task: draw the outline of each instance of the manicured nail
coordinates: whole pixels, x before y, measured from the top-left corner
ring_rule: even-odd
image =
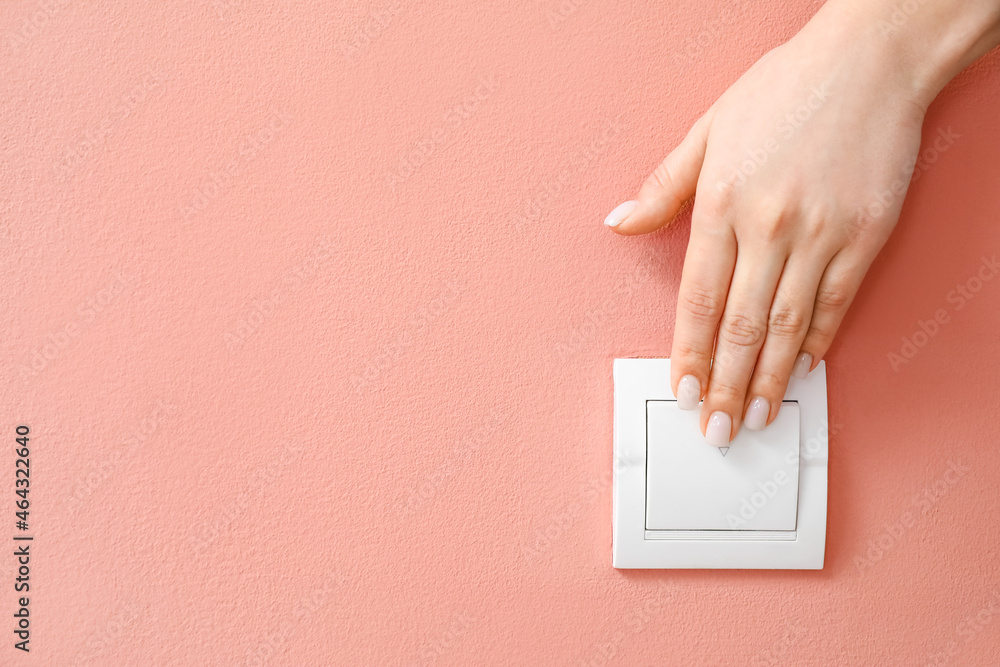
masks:
[[[710,417],[706,430],[706,439],[709,445],[719,447],[729,447],[732,422],[729,415],[721,411],[715,411]]]
[[[700,401],[701,395],[700,382],[694,375],[686,375],[681,378],[678,387],[677,400],[678,408],[685,410],[693,410],[697,408]]]
[[[616,227],[638,207],[638,201],[632,200],[623,203],[616,207],[606,218],[604,224],[611,227]]]
[[[793,368],[792,374],[794,378],[805,379],[812,365],[813,359],[812,355],[808,353],[802,352],[797,358]]]
[[[756,397],[751,401],[744,420],[744,424],[748,429],[756,431],[762,430],[766,425],[769,414],[770,406],[768,401],[761,397]]]

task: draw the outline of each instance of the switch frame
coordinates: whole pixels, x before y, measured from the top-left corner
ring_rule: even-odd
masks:
[[[823,361],[804,379],[791,379],[784,400],[798,402],[800,412],[798,501],[795,531],[721,530],[646,530],[646,400],[677,400],[670,388],[670,359],[630,358],[614,360],[613,567],[622,569],[822,569],[824,565],[828,482],[828,439],[826,369]]]

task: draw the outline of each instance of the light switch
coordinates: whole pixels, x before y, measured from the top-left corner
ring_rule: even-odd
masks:
[[[615,359],[614,368],[613,566],[617,568],[686,568],[821,569],[824,564],[827,503],[828,440],[825,363],[821,361],[804,379],[791,379],[777,419],[758,433],[742,427],[728,448],[715,448],[706,442],[699,425],[700,410],[680,411],[670,385],[670,359]]]
[[[799,408],[796,402],[785,402],[773,423],[760,432],[742,428],[727,449],[708,445],[700,429],[700,410],[679,410],[676,401],[652,400],[647,402],[646,528],[653,530],[744,530],[793,531],[796,526],[799,460]]]

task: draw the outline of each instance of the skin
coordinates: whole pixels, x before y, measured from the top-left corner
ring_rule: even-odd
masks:
[[[917,157],[926,108],[952,77],[1000,41],[1000,0],[830,0],[794,38],[766,54],[718,99],[642,185],[634,210],[618,216],[617,234],[647,234],[670,224],[686,200],[695,195],[690,235],[679,292],[671,359],[673,391],[687,374],[699,380],[702,433],[715,413],[727,414],[731,424],[729,440],[735,437],[751,403],[759,396],[768,402],[766,424],[775,419],[797,360],[799,374],[813,370],[826,353],[867,271],[896,224]]]

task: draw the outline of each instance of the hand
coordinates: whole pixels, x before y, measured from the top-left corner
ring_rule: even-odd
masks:
[[[647,234],[670,223],[684,202],[697,193],[679,292],[671,358],[671,383],[681,409],[695,409],[702,398],[701,427],[710,445],[727,446],[742,424],[757,431],[775,420],[791,376],[804,377],[825,355],[866,272],[896,223],[916,160],[925,110],[935,93],[877,33],[854,30],[833,11],[830,16],[818,16],[793,39],[765,55],[718,99],[642,186],[637,199],[618,206],[605,222],[621,235]]]

